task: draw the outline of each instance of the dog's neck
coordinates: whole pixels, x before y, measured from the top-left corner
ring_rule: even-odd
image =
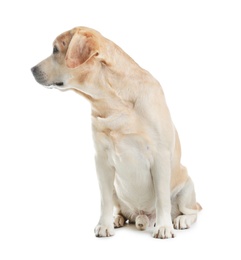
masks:
[[[88,76],[87,81],[92,83],[85,87],[88,92],[85,96],[91,102],[92,108],[92,115],[96,117],[105,118],[122,113],[126,111],[134,108],[134,106],[136,95],[135,91],[133,91],[133,84],[137,84],[136,79],[132,79],[132,72],[136,73],[142,70],[130,57],[117,46],[113,43],[110,53],[114,54],[115,59],[108,59],[108,54],[103,58],[103,62],[100,57],[98,63],[96,61],[94,73],[90,73]]]
[[[99,61],[95,63],[95,70],[87,74],[80,72],[81,77],[85,76],[85,84],[80,87],[78,87],[80,91],[91,103],[92,107],[92,116],[98,118],[116,117],[136,109],[135,104],[138,99],[142,98],[142,95],[146,95],[148,89],[156,84],[157,80],[153,78],[151,74],[143,69],[120,48],[113,43],[109,45],[109,51],[105,50],[106,56],[104,57],[98,57]],[[81,80],[77,81],[81,83]]]
[[[122,113],[124,113],[132,109],[133,109],[134,105],[131,101],[127,100],[125,100],[117,94],[114,90],[109,87],[105,87],[109,89],[106,91],[105,89],[105,96],[101,97],[102,98],[92,99],[94,98],[89,99],[91,103],[92,107],[92,116],[101,118],[105,118],[110,117],[114,115],[118,115]]]

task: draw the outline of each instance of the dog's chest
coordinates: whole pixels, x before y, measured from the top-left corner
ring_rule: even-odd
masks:
[[[154,195],[153,190],[153,183],[151,173],[152,156],[151,149],[145,139],[140,136],[136,135],[128,135],[120,137],[114,133],[112,133],[112,138],[108,138],[109,147],[106,151],[109,164],[115,168],[115,188],[118,198],[126,205],[131,208],[135,208],[139,210],[145,210],[149,211],[152,206],[153,199]]]
[[[151,131],[145,126],[146,124],[134,112],[128,115],[122,114],[114,116],[116,117],[103,118],[92,118],[95,147],[96,146],[97,153],[104,155],[109,165],[114,167],[117,175],[124,180],[126,178],[130,179],[130,175],[138,179],[139,175],[150,174],[150,170],[153,159],[153,143],[150,134]]]
[[[118,198],[126,205],[130,208],[130,207],[149,211],[152,204],[154,195],[153,190],[153,183],[151,173],[151,167],[153,163],[153,152],[155,148],[152,143],[150,137],[144,128],[138,127],[125,127],[124,130],[104,128],[99,129],[99,131],[94,131],[94,140],[97,152],[97,156],[101,156],[102,160],[106,160],[106,163],[115,169],[115,188]]]
[[[151,146],[149,142],[142,135],[138,134],[127,134],[119,133],[115,131],[111,131],[102,135],[99,141],[99,145],[102,146],[102,150],[107,154],[108,161],[112,166],[116,168],[117,171],[127,171],[133,167],[137,167],[137,165],[142,165],[144,168],[149,170],[151,165],[152,159],[152,155]]]

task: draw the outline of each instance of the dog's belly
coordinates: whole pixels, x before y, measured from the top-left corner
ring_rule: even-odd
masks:
[[[152,178],[150,169],[151,169],[152,158],[150,146],[147,141],[139,136],[132,135],[121,138],[120,142],[115,142],[113,149],[108,149],[108,159],[115,169],[115,181],[114,185],[122,213],[127,217],[128,215],[133,217],[143,212],[146,214],[152,214],[155,208],[155,196]]]

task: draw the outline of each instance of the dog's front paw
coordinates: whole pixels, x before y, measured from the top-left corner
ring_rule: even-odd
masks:
[[[113,226],[111,227],[107,226],[109,227],[102,225],[97,225],[94,231],[95,232],[95,236],[98,237],[109,237],[114,235],[114,230]]]
[[[162,239],[173,238],[175,237],[175,234],[172,227],[170,226],[156,226],[154,231],[153,233],[153,237],[156,238]]]

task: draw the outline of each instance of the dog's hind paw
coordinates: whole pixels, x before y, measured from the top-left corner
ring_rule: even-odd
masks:
[[[135,224],[137,229],[140,230],[145,230],[149,225],[149,219],[146,215],[142,214],[143,215],[138,215],[135,220]]]
[[[123,227],[125,223],[125,218],[121,215],[116,215],[114,218],[114,227],[117,228]]]
[[[186,229],[190,228],[191,225],[196,221],[197,217],[197,215],[195,214],[191,215],[181,215],[174,219],[173,224],[174,224],[174,228],[177,229]]]

